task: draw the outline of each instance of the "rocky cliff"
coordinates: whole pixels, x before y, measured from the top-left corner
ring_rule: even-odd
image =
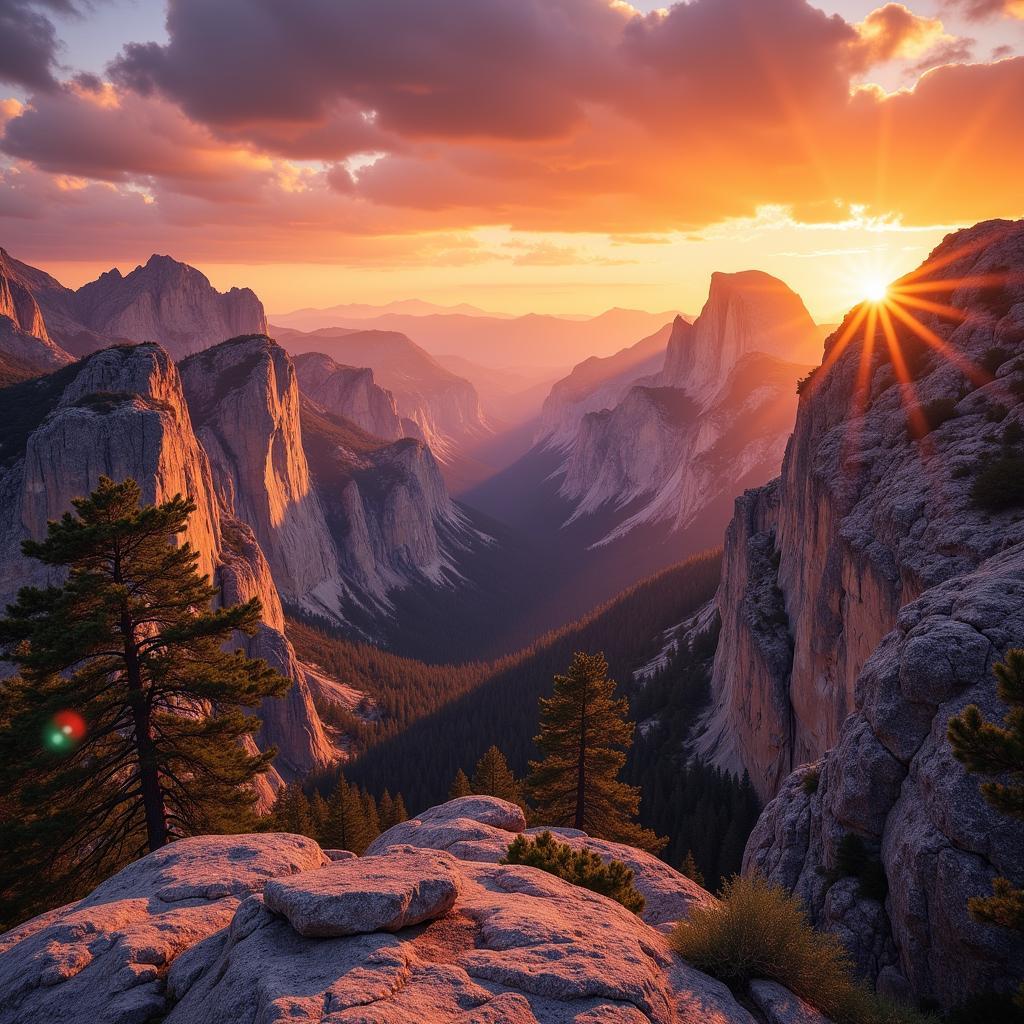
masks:
[[[715,504],[750,485],[768,480],[780,464],[796,406],[795,383],[809,367],[792,360],[792,356],[806,352],[817,331],[797,296],[776,279],[754,272],[734,275],[713,274],[710,298],[694,325],[678,317],[670,329],[663,369],[645,379],[629,381],[630,367],[604,380],[601,366],[589,371],[600,383],[596,389],[582,387],[577,409],[619,392],[615,405],[583,414],[571,442],[560,442],[565,454],[560,494],[575,506],[569,522],[610,508],[619,510],[617,521],[602,542],[615,541],[643,524],[669,523],[673,530],[684,530]],[[559,408],[571,417],[572,405],[553,392],[550,412],[556,425]],[[557,426],[547,443],[557,444],[565,429]],[[581,383],[589,376],[585,366],[578,368]]]
[[[245,333],[266,333],[266,318],[261,302],[249,288],[233,288],[224,293],[218,292],[199,270],[166,256],[155,255],[124,277],[115,267],[75,292],[74,311],[78,320],[90,331],[107,338],[159,342],[176,360],[225,340]]]
[[[1024,428],[1024,223],[990,222],[948,237],[923,266],[895,287],[884,309],[858,308],[828,341],[823,365],[804,388],[780,479],[741,498],[727,536],[724,577],[717,598],[723,629],[712,682],[715,706],[702,749],[726,765],[746,768],[769,804],[747,848],[746,864],[800,891],[816,920],[840,931],[853,948],[862,969],[882,987],[954,1003],[967,993],[1019,978],[1024,947],[1010,932],[977,924],[967,914],[967,897],[987,892],[996,873],[1024,883],[1024,830],[993,812],[979,797],[977,784],[952,757],[944,734],[950,716],[972,701],[1001,718],[990,667],[1024,638],[1024,521],[1014,501],[986,501],[981,484],[1015,472]],[[865,895],[854,879],[836,878],[839,844],[852,832],[888,880],[885,900]]]
[[[180,365],[182,383],[197,434],[210,459],[216,488],[222,505],[241,520],[249,524],[268,559],[276,586],[285,600],[297,605],[311,602],[335,607],[340,586],[334,549],[319,501],[313,490],[302,440],[298,389],[294,369],[287,354],[264,334],[233,338],[184,360]]]
[[[16,260],[0,249],[0,316],[9,315],[5,310],[15,306],[16,314],[10,317],[23,332],[41,339],[58,356],[48,365],[58,365],[69,360],[57,346],[78,357],[120,341],[159,342],[176,360],[228,338],[247,333],[266,333],[266,318],[261,302],[249,288],[233,288],[221,294],[199,270],[166,256],[155,255],[125,276],[116,267],[75,291],[67,288],[46,273]]]
[[[22,272],[24,266],[11,257],[4,249],[0,248],[0,352],[42,372],[61,366],[71,361],[71,356],[50,338],[39,304],[32,290],[30,278]]]
[[[574,440],[581,420],[587,413],[614,408],[633,385],[641,382],[654,383],[653,377],[663,369],[668,341],[674,330],[681,333],[690,325],[678,316],[674,324],[667,324],[654,334],[608,357],[592,356],[574,367],[571,373],[553,385],[543,405],[536,440],[547,445],[568,446]]]
[[[722,381],[745,354],[752,352],[768,354],[786,362],[802,365],[815,365],[821,356],[820,334],[799,297],[781,281],[761,271],[747,271],[738,273],[713,273],[707,301],[691,330],[675,329],[668,343],[665,362],[659,384],[683,388],[693,398],[702,401],[717,391]]]
[[[435,456],[444,463],[451,460],[461,448],[489,433],[476,390],[470,382],[452,373],[405,335],[390,331],[326,328],[309,333],[275,328],[273,333],[291,354],[326,353],[336,362],[347,366],[372,368],[376,382],[392,394],[400,417],[409,423],[402,424],[405,436],[418,436],[429,444]]]
[[[5,557],[0,562],[0,603],[12,600],[19,586],[48,582],[46,568],[20,555],[21,540],[45,535],[47,521],[67,512],[72,497],[90,492],[102,474],[118,480],[131,476],[140,483],[144,501],[161,501],[181,492],[197,503],[186,538],[200,554],[200,569],[223,586],[225,601],[261,598],[264,626],[247,644],[252,655],[263,657],[294,681],[286,700],[266,702],[260,713],[264,723],[261,743],[278,742],[280,769],[286,775],[303,774],[338,757],[316,714],[306,672],[283,635],[283,612],[267,562],[252,532],[218,496],[207,455],[197,439],[177,369],[165,351],[155,345],[112,347],[49,375],[4,389],[5,406],[18,411],[0,429],[0,536]]]
[[[277,834],[184,839],[133,863],[78,903],[52,911],[0,936],[0,1024],[32,1020],[99,1024],[281,1021],[458,1022],[465,1024],[552,1024],[605,1021],[754,1024],[754,1018],[723,985],[689,966],[669,951],[666,926],[714,897],[658,860],[639,851],[570,832],[567,841],[628,862],[647,902],[641,919],[611,900],[531,867],[497,863],[525,824],[520,808],[489,797],[467,797],[436,807],[382,835],[363,858],[328,850],[301,836]]]
[[[255,335],[230,340],[185,359],[179,368],[196,433],[211,462],[215,487],[222,507],[250,526],[270,565],[274,582],[286,603],[373,636],[373,618],[390,614],[389,592],[416,584],[432,587],[455,579],[454,556],[469,540],[469,532],[449,496],[432,453],[424,443],[412,439],[384,442],[300,395],[296,371],[288,354],[267,336]],[[344,368],[336,367],[322,382],[321,396],[336,398]],[[369,381],[373,400],[385,394]],[[356,388],[367,394],[366,377]]]
[[[412,585],[438,586],[458,582],[457,556],[473,543],[476,536],[449,496],[436,459],[427,444],[410,438],[385,443],[307,399],[303,399],[303,436],[317,492],[338,552],[338,562],[346,589],[348,618],[356,618],[351,603],[386,614],[390,612],[389,593]]]
[[[338,364],[329,356],[322,353],[311,352],[297,356],[294,362],[300,390],[319,406],[327,411],[350,421],[370,435],[386,440],[397,440],[406,435],[393,394],[375,383],[373,370],[367,367],[355,367]]]

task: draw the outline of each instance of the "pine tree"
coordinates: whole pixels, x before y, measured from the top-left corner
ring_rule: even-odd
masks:
[[[313,793],[309,800],[309,808],[312,827],[312,837],[322,844],[326,826],[328,807],[327,803],[318,789],[314,789]]]
[[[448,798],[453,799],[471,795],[473,791],[469,779],[461,768],[457,772],[455,777],[449,789]]]
[[[250,783],[269,767],[274,751],[250,755],[240,742],[257,731],[261,722],[243,711],[286,691],[289,682],[261,662],[223,649],[237,631],[253,634],[259,622],[259,601],[211,611],[217,591],[197,572],[198,556],[189,544],[175,545],[196,506],[182,497],[140,508],[140,489],[133,479],[116,484],[105,477],[91,496],[73,501],[75,511],[49,524],[46,540],[24,542],[24,553],[67,575],[61,586],[23,588],[0,625],[0,645],[20,672],[0,689],[0,787],[14,810],[0,823],[0,887],[11,896],[14,888],[2,878],[21,877],[43,898],[69,897],[143,853],[180,836],[252,827],[255,793]]]
[[[1008,782],[985,781],[980,788],[984,798],[995,810],[1024,822],[1024,649],[1011,649],[1006,653],[1005,661],[994,666],[998,697],[1010,706],[1004,717],[1004,727],[984,720],[978,706],[970,705],[949,721],[948,736],[955,756],[972,772],[988,775],[1007,774]],[[1015,887],[1008,878],[995,878],[992,897],[972,897],[969,902],[970,913],[976,920],[1014,930],[1024,932],[1024,889]],[[1017,999],[1024,1001],[1024,987]]]
[[[619,841],[657,853],[666,841],[632,821],[639,809],[640,789],[617,780],[632,741],[633,725],[627,720],[628,700],[614,697],[615,682],[607,678],[608,667],[604,656],[577,652],[567,674],[555,676],[553,697],[540,699],[541,732],[534,740],[544,756],[542,761],[531,763],[527,786],[537,819],[548,825],[577,827],[596,837]]]
[[[291,782],[279,791],[272,812],[272,826],[274,831],[316,837],[316,827],[309,800],[306,796],[300,783]]]
[[[703,887],[705,884],[705,879],[703,874],[700,870],[694,857],[692,850],[688,850],[686,855],[679,869],[682,874]]]
[[[366,817],[365,806],[359,791],[348,783],[343,774],[339,774],[338,781],[328,801],[328,811],[325,825],[323,845],[327,848],[342,849],[361,855],[374,837]]]
[[[400,792],[395,795],[393,806],[393,824],[398,824],[408,820],[409,816],[406,807],[404,799]]]
[[[371,834],[371,840],[377,837],[381,832],[380,818],[377,803],[372,795],[364,786],[360,793],[364,808],[364,812],[369,830]]]
[[[393,816],[394,811],[392,798],[389,791],[386,787],[383,792],[378,805],[381,831],[385,831],[391,827],[394,823]]]
[[[492,745],[477,762],[471,782],[471,787],[474,794],[492,796],[522,805],[524,802],[521,782],[515,778],[508,766],[506,758],[496,745]]]

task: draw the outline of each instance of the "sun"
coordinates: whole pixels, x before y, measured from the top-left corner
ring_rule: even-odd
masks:
[[[882,302],[887,299],[889,292],[889,286],[885,281],[879,278],[871,278],[864,281],[862,285],[862,292],[864,301],[877,304]]]

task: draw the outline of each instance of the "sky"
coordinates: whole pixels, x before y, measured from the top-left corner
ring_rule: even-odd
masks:
[[[766,269],[796,289],[819,321],[835,321],[873,285],[913,269],[948,232],[989,217],[1021,217],[1024,208],[1024,0],[924,0],[878,4],[848,0],[692,0],[672,5],[614,0],[9,0],[0,0],[0,246],[75,286],[114,265],[126,272],[156,251],[193,263],[219,287],[250,285],[272,312],[344,302],[380,303],[412,297],[510,312],[595,313],[612,306],[699,311],[712,271]]]

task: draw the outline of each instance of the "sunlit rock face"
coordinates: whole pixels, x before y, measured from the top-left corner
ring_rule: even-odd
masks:
[[[966,913],[966,898],[989,891],[995,873],[1024,882],[1024,832],[982,802],[976,783],[952,757],[944,734],[949,717],[972,700],[1000,719],[990,666],[1024,637],[1024,520],[1019,509],[981,508],[970,496],[978,472],[1019,449],[1024,387],[1024,223],[989,222],[950,236],[905,284],[907,301],[879,317],[857,310],[827,343],[824,364],[804,388],[780,480],[741,497],[727,536],[724,574],[717,599],[723,627],[712,680],[714,708],[701,751],[734,769],[746,768],[769,805],[747,848],[747,865],[802,892],[816,920],[838,930],[851,942],[862,970],[882,986],[954,1003],[966,992],[1009,982],[1020,973],[1022,947],[1008,931],[977,925]],[[829,884],[840,840],[854,831],[884,867],[890,892],[883,902],[863,897],[851,878]],[[931,313],[914,304],[917,295],[948,308]],[[805,762],[816,762],[817,781],[803,785]]]
[[[4,249],[0,248],[0,354],[11,356],[26,364],[28,368],[41,372],[56,368],[71,361],[71,357],[49,335],[40,306],[32,289],[31,269],[11,257]]]
[[[77,319],[89,331],[104,338],[159,342],[176,360],[225,340],[245,333],[266,333],[266,317],[261,302],[249,288],[233,288],[224,293],[218,292],[200,271],[167,256],[153,255],[146,263],[124,277],[115,268],[75,292],[72,308]]]
[[[263,624],[255,637],[243,640],[250,654],[265,658],[294,682],[286,700],[267,702],[261,710],[265,742],[276,742],[280,748],[279,765],[286,774],[303,774],[338,757],[316,714],[305,669],[283,635],[284,615],[270,567],[250,526],[219,498],[208,456],[197,438],[177,368],[163,349],[153,344],[108,348],[50,375],[6,391],[4,396],[24,410],[22,418],[3,432],[0,453],[0,533],[4,555],[0,560],[0,601],[11,602],[20,586],[54,581],[45,567],[20,555],[21,540],[45,537],[47,521],[68,512],[72,498],[90,493],[103,475],[119,481],[131,476],[140,484],[143,502],[160,502],[182,493],[196,504],[184,539],[199,553],[199,570],[223,586],[223,599],[231,603],[260,598]]]
[[[664,932],[692,906],[715,900],[699,886],[639,851],[574,835],[573,844],[593,843],[601,857],[622,856],[635,868],[637,885],[667,916],[655,927],[611,900],[534,868],[496,863],[525,822],[518,807],[493,798],[469,797],[425,811],[399,834],[392,829],[366,857],[330,860],[305,837],[277,834],[186,839],[127,867],[80,903],[55,910],[0,937],[0,1024],[42,1019],[69,1024],[127,1024],[161,1018],[170,1024],[333,1019],[398,1024],[409,1021],[473,1024],[553,1024],[613,1021],[665,1024],[755,1024],[725,986],[687,965],[671,952]]]
[[[297,356],[294,362],[300,390],[319,406],[331,413],[343,417],[371,435],[386,440],[397,440],[406,435],[393,394],[375,383],[373,370],[367,367],[356,367],[340,365],[327,355],[313,352]]]
[[[664,368],[659,379],[659,384],[682,388],[699,402],[714,394],[730,371],[749,352],[760,352],[794,364],[813,365],[820,357],[820,334],[798,295],[779,280],[761,271],[746,271],[738,273],[713,273],[707,302],[690,331],[675,331],[669,341]]]
[[[559,492],[575,506],[569,522],[605,509],[629,509],[602,541],[608,543],[624,537],[638,525],[668,522],[675,531],[693,525],[716,501],[726,500],[744,487],[770,479],[779,467],[796,408],[795,382],[807,371],[819,332],[797,296],[781,282],[762,273],[713,274],[709,300],[693,325],[678,317],[672,326],[661,371],[626,384],[627,371],[620,372],[594,391],[580,387],[587,376],[600,376],[601,368],[577,367],[578,409],[605,395],[618,397],[611,407],[583,413],[571,441],[560,443],[566,453]],[[549,411],[552,444],[565,435],[564,417],[571,414],[567,402],[552,392]],[[562,392],[570,391],[572,376],[562,383]]]
[[[587,413],[614,408],[634,385],[644,383],[654,384],[654,378],[664,366],[666,347],[673,332],[684,332],[689,325],[679,316],[673,324],[667,324],[656,333],[608,357],[591,357],[574,367],[571,373],[554,384],[543,406],[536,440],[548,446],[568,446],[574,441],[581,420]]]
[[[320,504],[313,490],[301,434],[298,386],[289,356],[265,335],[251,335],[227,341],[181,362],[180,373],[198,436],[211,461],[216,489],[222,505],[251,527],[270,564],[275,583],[284,598],[298,605],[311,590],[340,586],[334,549]]]

